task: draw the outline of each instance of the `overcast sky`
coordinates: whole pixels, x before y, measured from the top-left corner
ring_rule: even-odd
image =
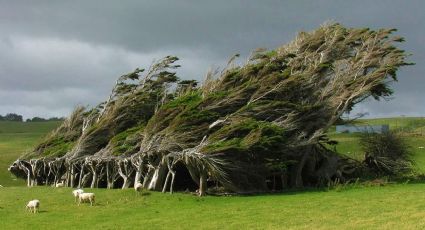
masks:
[[[182,67],[178,75],[185,79],[193,78],[201,80],[210,66],[223,66],[229,57],[240,52],[244,57],[257,47],[275,48],[293,39],[299,31],[310,31],[329,19],[349,27],[398,28],[398,34],[407,38],[402,48],[413,54],[409,59],[417,65],[403,68],[399,73],[399,82],[394,85],[394,99],[387,102],[367,102],[357,107],[353,113],[368,112],[370,117],[397,116],[425,116],[425,81],[423,77],[425,55],[425,0],[375,1],[311,0],[273,1],[225,0],[161,1],[157,0],[147,1],[88,1],[40,1],[0,0],[0,114],[12,112],[22,114],[26,118],[36,116],[46,117],[67,115],[76,105],[93,105],[105,100],[116,78],[139,67],[148,67],[152,61],[169,54],[179,56]]]

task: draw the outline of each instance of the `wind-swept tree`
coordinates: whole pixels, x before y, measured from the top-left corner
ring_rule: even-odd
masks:
[[[407,65],[405,52],[394,45],[404,39],[392,35],[395,29],[346,28],[339,24],[327,24],[311,32],[301,32],[292,42],[270,51],[262,49],[254,51],[244,66],[235,66],[234,61],[239,55],[232,56],[224,70],[209,72],[201,87],[191,80],[180,81],[173,70],[178,67],[176,57],[168,56],[153,64],[146,72],[141,68],[120,77],[106,102],[93,109],[79,109],[31,153],[11,165],[11,171],[30,180],[37,177],[40,183],[48,183],[47,176],[38,170],[29,170],[32,166],[25,163],[29,159],[42,157],[45,162],[67,162],[51,169],[47,165],[47,171],[55,170],[55,181],[59,175],[66,180],[79,180],[68,184],[126,188],[137,182],[143,183],[144,188],[162,191],[197,187],[200,195],[204,195],[211,186],[238,192],[264,191],[271,189],[320,185],[335,179],[342,180],[349,178],[361,163],[341,156],[326,147],[334,142],[326,136],[326,132],[345,112],[350,111],[353,106],[369,97],[379,99],[392,95],[391,83],[397,80],[396,73],[401,66]],[[64,143],[66,151],[56,151],[62,144],[57,143]]]

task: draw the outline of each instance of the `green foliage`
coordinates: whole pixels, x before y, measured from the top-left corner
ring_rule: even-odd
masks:
[[[69,151],[70,151],[75,144],[75,143],[76,142],[67,140],[63,137],[57,137],[59,138],[52,139],[47,143],[45,143],[45,147],[41,150],[43,156],[56,157],[60,157],[64,155]]]
[[[177,98],[167,103],[162,106],[163,109],[167,109],[179,107],[193,107],[197,105],[201,102],[202,98],[200,92],[196,91],[192,92],[190,92],[190,93]]]
[[[246,119],[241,121],[237,121],[228,126],[222,128],[213,134],[210,138],[211,144],[207,145],[203,150],[207,153],[221,153],[234,154],[249,155],[252,157],[263,160],[268,157],[275,157],[281,155],[286,143],[285,130],[282,128],[269,122],[259,121],[252,119]]]
[[[20,115],[13,113],[9,113],[4,116],[0,115],[0,121],[9,121],[22,122],[23,120],[23,119],[22,115]]]
[[[144,125],[140,125],[128,129],[118,134],[111,138],[110,143],[112,146],[112,155],[118,156],[121,155],[126,154],[130,154],[135,152],[138,146],[138,142],[140,141],[140,134],[143,130],[145,126]]]
[[[211,93],[210,93],[206,99],[204,100],[206,101],[210,101],[208,100],[214,101],[219,100],[225,98],[229,95],[229,92],[227,91],[216,91]]]
[[[241,146],[242,138],[238,138],[236,137],[228,140],[220,140],[206,146],[203,150],[204,152],[209,153],[219,153],[225,151],[230,151],[241,152],[246,150],[245,146]]]
[[[36,146],[32,152],[29,152],[22,157],[27,158],[52,157],[57,157],[65,155],[68,151],[72,149],[77,140],[81,135],[83,120],[90,112],[85,110],[85,108],[81,107],[77,107],[69,117],[60,123],[59,127],[53,130]]]
[[[299,170],[290,170],[293,175],[285,175],[295,179],[290,182],[297,186],[305,184],[314,185],[319,180],[342,176],[336,164],[345,164],[341,157],[326,149],[322,151],[318,150],[326,139],[326,131],[346,112],[356,104],[371,96],[377,99],[391,95],[392,91],[388,82],[395,79],[398,68],[407,65],[404,51],[395,47],[394,43],[404,39],[390,37],[393,30],[352,29],[336,23],[324,25],[311,32],[302,32],[290,43],[271,51],[257,50],[244,66],[235,66],[234,59],[240,55],[233,56],[222,71],[209,74],[203,87],[197,88],[197,82],[192,80],[180,81],[173,70],[180,66],[175,64],[177,57],[167,56],[152,65],[144,76],[138,74],[144,70],[138,69],[132,73],[121,76],[105,104],[100,105],[98,112],[83,114],[84,121],[90,120],[91,127],[81,136],[71,152],[73,157],[91,155],[107,147],[112,147],[112,154],[117,155],[129,153],[138,141],[142,154],[157,155],[159,159],[173,153],[198,150],[195,146],[201,146],[200,154],[217,153],[241,168],[228,174],[241,175],[231,182],[245,184],[251,189],[264,189],[267,176],[267,159],[274,159],[277,163],[270,166],[284,168],[290,160],[298,163]],[[55,153],[62,152],[69,147],[65,145],[66,136],[57,133],[49,142]],[[147,124],[139,140],[131,128],[139,124]],[[204,169],[202,173],[206,175],[208,170]],[[91,114],[96,118],[89,120]]]
[[[243,137],[250,133],[253,130],[258,127],[259,127],[259,122],[253,119],[244,119],[244,120],[232,122],[229,126],[225,126],[213,134],[210,138],[213,140],[219,140],[225,138]]]
[[[410,160],[411,154],[409,150],[409,147],[406,142],[404,138],[398,134],[394,132],[385,132],[381,134],[370,133],[362,135],[360,142],[363,150],[367,155],[375,157],[386,157],[395,160],[399,159],[406,160]]]
[[[259,152],[281,153],[281,152],[286,144],[285,134],[285,130],[279,126],[269,123],[264,122],[259,125],[256,129],[250,132],[244,139],[244,143],[249,146],[252,146],[252,151]]]
[[[394,132],[386,132],[388,133],[376,134],[366,134],[361,137],[360,142],[362,148],[365,153],[365,160],[366,165],[375,171],[380,174],[393,175],[401,175],[408,172],[411,172],[413,168],[412,161],[412,155],[406,142],[401,136]]]

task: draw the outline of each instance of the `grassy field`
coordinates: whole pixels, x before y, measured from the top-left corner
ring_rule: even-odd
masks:
[[[56,127],[58,123],[18,123],[2,122],[0,126],[0,183],[5,187],[0,187],[0,229],[56,229],[60,228],[73,229],[231,229],[425,229],[425,184],[389,184],[385,186],[344,186],[331,190],[311,190],[269,195],[220,197],[210,196],[200,198],[189,194],[177,193],[172,195],[155,192],[146,192],[138,197],[132,189],[123,190],[87,189],[96,193],[97,204],[92,207],[88,205],[77,206],[74,202],[70,188],[35,187],[31,188],[24,187],[24,181],[14,181],[6,170],[7,166],[25,150],[31,147],[46,132]],[[421,118],[401,118],[397,121],[389,120],[390,125],[396,123],[403,128],[417,160],[419,169],[425,169],[425,152],[417,147],[425,145],[425,137],[419,133],[422,123],[402,120],[423,119]],[[358,143],[358,134],[340,134],[330,133],[331,137],[339,141],[337,150],[357,158],[362,155]],[[41,200],[40,214],[32,214],[25,211],[25,203],[34,198]],[[370,120],[361,122],[374,122],[379,125],[386,120]]]
[[[26,183],[21,180],[17,180],[8,173],[7,169],[10,164],[14,161],[24,152],[31,149],[47,132],[53,129],[59,125],[59,122],[34,122],[30,123],[18,122],[12,122],[0,121],[0,185],[6,186],[19,185],[23,185]]]
[[[425,223],[425,191],[425,184],[399,184],[380,187],[352,188],[340,191],[309,191],[272,195],[250,196],[218,197],[210,196],[199,198],[193,195],[177,193],[172,195],[155,192],[146,193],[137,197],[132,189],[118,190],[94,189],[98,203],[92,207],[87,204],[80,206],[75,205],[70,188],[58,188],[42,187],[28,188],[22,187],[0,188],[0,219],[2,229],[61,229],[65,228],[80,229],[425,229]],[[41,203],[40,213],[36,214],[25,212],[24,207],[27,201],[35,198],[39,199]]]
[[[425,149],[420,147],[425,147],[425,118],[405,117],[407,118],[391,118],[369,119],[360,120],[356,123],[360,125],[376,125],[387,124],[390,126],[390,130],[399,131],[405,138],[409,146],[416,164],[417,169],[420,171],[425,172]],[[360,134],[350,134],[346,133],[336,134],[333,129],[329,134],[330,138],[339,142],[336,148],[338,152],[360,160],[364,157],[364,153],[362,152],[359,140],[360,138]]]

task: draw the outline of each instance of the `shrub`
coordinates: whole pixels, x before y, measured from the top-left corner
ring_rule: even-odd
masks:
[[[361,137],[360,143],[365,155],[364,163],[371,169],[379,175],[387,175],[398,176],[412,171],[413,165],[410,149],[403,137],[393,131],[380,134],[366,134]]]

